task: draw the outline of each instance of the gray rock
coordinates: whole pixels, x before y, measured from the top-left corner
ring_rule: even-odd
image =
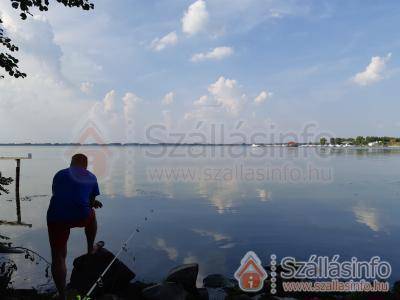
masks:
[[[207,288],[209,299],[210,300],[224,300],[227,296],[227,292],[221,288]]]
[[[236,285],[235,281],[232,280],[220,274],[212,274],[203,279],[203,283],[204,287],[213,288],[234,288]]]
[[[182,286],[182,285],[175,283],[169,282],[165,282],[161,284],[157,284],[147,288],[142,291],[142,294],[145,299],[152,300],[166,300],[164,299],[173,300],[185,300],[188,296],[188,294]]]
[[[86,254],[75,259],[73,263],[74,268],[73,268],[70,279],[69,287],[76,290],[82,294],[87,292],[96,281],[109,264],[115,257],[112,253],[105,248],[101,248],[95,253],[90,255]],[[108,293],[112,294],[125,289],[129,287],[129,283],[136,275],[124,264],[120,260],[116,259],[108,271],[102,279],[102,285],[98,285],[93,293],[93,297],[99,297]]]
[[[169,282],[181,284],[185,290],[189,293],[193,294],[197,294],[198,292],[197,291],[196,284],[198,273],[199,268],[198,264],[194,263],[192,264],[185,264],[177,267],[171,270],[165,280],[165,282]]]
[[[208,291],[206,288],[200,288],[196,291],[198,291],[198,298],[196,299],[203,300],[209,300],[209,296]]]

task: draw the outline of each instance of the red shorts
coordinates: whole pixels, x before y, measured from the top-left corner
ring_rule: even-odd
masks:
[[[70,228],[84,228],[92,226],[95,221],[96,223],[96,217],[94,209],[92,208],[89,215],[86,219],[77,221],[67,222],[52,222],[47,224],[48,228],[48,232],[51,249],[61,249],[59,250],[65,249],[70,233]]]

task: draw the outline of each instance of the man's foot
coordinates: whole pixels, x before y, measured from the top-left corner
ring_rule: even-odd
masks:
[[[88,254],[94,254],[99,250],[104,247],[105,244],[104,241],[100,241],[96,243],[91,250],[88,250]]]

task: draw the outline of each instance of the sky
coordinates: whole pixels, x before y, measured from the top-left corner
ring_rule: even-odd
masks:
[[[37,12],[23,22],[7,0],[0,3],[0,13],[7,33],[21,49],[16,55],[20,60],[21,69],[29,75],[26,79],[0,79],[0,142],[82,142],[88,127],[93,127],[102,142],[119,142],[196,141],[213,142],[212,128],[220,128],[215,142],[239,142],[241,138],[248,142],[257,136],[257,142],[274,142],[287,133],[301,142],[303,129],[311,126],[313,133],[303,141],[310,141],[324,134],[336,136],[379,135],[400,136],[399,97],[400,4],[395,0],[374,1],[364,0],[300,0],[153,0],[95,0],[95,9],[89,12],[66,8],[53,2],[47,13]]]

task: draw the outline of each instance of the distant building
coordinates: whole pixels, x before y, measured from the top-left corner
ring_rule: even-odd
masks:
[[[297,142],[291,141],[287,143],[287,146],[290,147],[298,147],[299,145]]]
[[[381,144],[381,142],[377,141],[372,142],[368,143],[369,148],[370,147],[377,146]]]

